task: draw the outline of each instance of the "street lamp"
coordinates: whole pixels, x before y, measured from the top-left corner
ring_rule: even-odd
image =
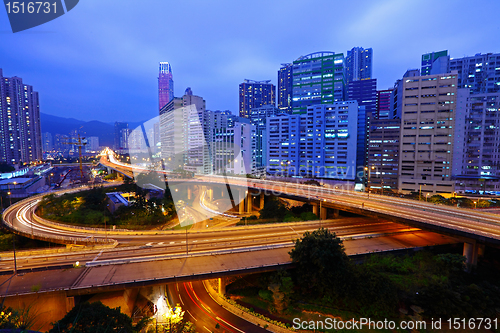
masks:
[[[428,197],[429,193],[426,193],[426,203],[428,201]]]
[[[421,200],[421,196],[422,192],[421,194],[422,189],[422,184],[420,184],[419,187],[419,201]],[[423,185],[424,187],[425,185],[426,184]]]
[[[477,201],[474,201],[475,209],[477,209]]]

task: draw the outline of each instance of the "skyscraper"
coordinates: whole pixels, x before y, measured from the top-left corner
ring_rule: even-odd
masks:
[[[472,94],[482,93],[495,93],[500,91],[500,53],[492,54],[494,53],[481,54],[479,53],[474,56],[460,58],[454,59],[450,59],[449,66],[450,71],[456,70],[458,73],[458,88],[468,88]]]
[[[372,63],[373,53],[372,48],[364,49],[361,47],[355,47],[348,51],[347,52],[346,62],[347,82],[350,82],[359,80],[372,79]]]
[[[23,84],[22,79],[18,77],[7,78],[3,76],[2,70],[0,67],[0,162],[9,163],[9,164],[26,163],[42,159],[42,140],[41,135],[38,92],[33,91],[33,87],[29,85]]]
[[[248,118],[251,113],[251,109],[260,107],[264,105],[276,105],[275,99],[276,89],[274,85],[270,83],[270,80],[261,81],[257,81],[245,79],[244,82],[239,85],[239,113],[240,117]]]
[[[344,180],[355,180],[357,173],[356,159],[357,151],[357,134],[359,109],[356,101],[347,101],[328,104],[320,104],[307,107],[306,113],[287,115],[289,114],[279,114],[266,119],[266,130],[268,134],[267,169],[269,173],[278,175],[325,178]]]
[[[376,111],[374,115],[373,116],[374,119],[392,119],[391,104],[391,97],[393,90],[394,89],[387,89],[385,90],[378,90],[377,93],[377,98]]]
[[[358,118],[358,129],[357,133],[358,137],[357,159],[356,163],[357,167],[363,167],[366,165],[367,145],[369,132],[368,128],[371,119],[376,113],[377,92],[376,88],[377,84],[377,79],[367,79],[363,80],[352,81],[348,83],[347,96],[347,100],[354,100],[358,102],[359,109]]]
[[[333,52],[317,52],[300,57],[293,62],[293,80],[292,109],[293,113],[306,113],[308,106],[319,104],[330,104],[337,101],[343,101],[345,98],[345,89],[346,85],[345,76],[345,63],[343,53],[337,54]]]
[[[454,183],[451,172],[453,151],[457,92],[457,73],[408,77],[403,80],[403,101],[401,119],[401,128],[399,162],[399,190],[403,192],[440,193],[454,193]]]
[[[292,92],[293,86],[292,88],[293,76],[293,67],[291,63],[285,63],[287,64],[282,64],[282,66],[278,72],[278,108],[282,111],[288,113],[292,112]]]
[[[455,126],[452,176],[456,179],[456,191],[463,193],[488,194],[500,195],[500,157],[499,153],[500,139],[500,97],[500,92],[496,93],[472,94],[468,88],[460,88],[457,93],[457,103],[455,115]]]
[[[450,57],[447,50],[437,52],[433,52],[422,55],[421,68],[421,75],[426,75],[443,74],[449,72],[449,63]]]
[[[266,120],[268,117],[275,116],[280,113],[289,113],[285,110],[281,110],[271,105],[266,105],[259,108],[253,109],[250,115],[251,124],[255,126],[256,133],[255,148],[255,153],[254,151],[256,165],[254,165],[258,168],[266,165],[267,146],[268,138],[266,131]]]
[[[118,150],[127,148],[127,144],[129,131],[128,123],[122,122],[115,122],[114,127],[114,149]]]
[[[172,100],[174,96],[173,79],[171,67],[168,62],[160,62],[159,65],[158,89],[159,99],[159,110],[161,110],[166,104]]]

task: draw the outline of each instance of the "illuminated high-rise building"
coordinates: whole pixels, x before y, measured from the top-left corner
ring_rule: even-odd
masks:
[[[293,67],[291,63],[285,63],[287,64],[282,64],[282,66],[278,72],[278,97],[277,95],[278,103],[278,107],[282,112],[291,113],[292,111],[292,95]]]
[[[244,82],[239,85],[239,116],[241,117],[248,118],[253,108],[257,108],[261,107],[265,105],[275,105],[275,98],[276,88],[269,80],[261,81],[257,81],[245,79]]]
[[[347,82],[370,79],[372,78],[372,65],[373,53],[372,48],[364,49],[361,47],[355,47],[347,52],[346,61]]]
[[[168,103],[172,100],[174,96],[173,79],[171,65],[167,62],[160,62],[159,65],[158,89],[159,99],[159,111]]]
[[[34,91],[32,86],[23,84],[22,79],[18,77],[4,78],[0,68],[0,162],[12,164],[27,163],[42,159],[42,140],[40,124],[39,101],[38,92]]]
[[[345,100],[346,89],[345,70],[345,59],[342,53],[337,54],[333,52],[315,52],[298,58],[297,60],[293,61],[293,85],[292,108],[292,113],[306,113],[308,106],[320,104],[331,104],[331,103]]]

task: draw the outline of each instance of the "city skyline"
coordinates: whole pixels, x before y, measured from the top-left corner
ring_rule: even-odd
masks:
[[[187,86],[207,100],[207,110],[231,110],[235,115],[238,111],[238,85],[243,79],[270,80],[277,87],[277,73],[283,63],[290,63],[311,52],[328,51],[346,54],[354,47],[373,48],[373,76],[378,82],[377,89],[388,89],[410,68],[420,68],[422,54],[447,50],[452,58],[500,51],[491,36],[483,31],[498,32],[498,24],[485,20],[480,27],[461,28],[456,22],[466,21],[470,14],[464,1],[453,2],[445,1],[432,5],[433,10],[413,25],[401,25],[405,18],[426,7],[426,1],[380,1],[376,3],[361,1],[355,4],[343,4],[341,9],[345,15],[337,20],[317,20],[315,5],[304,8],[288,3],[258,4],[251,8],[228,2],[206,4],[202,2],[191,3],[190,19],[197,24],[186,26],[182,34],[171,28],[180,25],[180,18],[173,17],[167,28],[147,23],[140,27],[129,22],[147,17],[152,22],[167,9],[174,12],[185,8],[186,4],[178,3],[136,7],[125,2],[119,7],[103,3],[97,12],[92,3],[83,3],[63,17],[25,32],[11,34],[5,12],[0,24],[2,36],[0,63],[7,77],[18,76],[37,87],[41,97],[40,112],[53,115],[108,122],[119,121],[140,121],[156,115],[158,106],[158,62],[168,61],[176,71],[176,96],[180,96]],[[279,18],[296,15],[299,11],[304,16],[301,24],[290,23],[287,27],[289,34],[283,35]],[[278,21],[267,25],[253,25],[254,34],[242,34],[239,26],[256,17],[265,22]],[[301,27],[304,22],[314,23],[317,34]],[[319,6],[339,9],[339,5],[320,1]],[[427,34],[424,26],[432,26],[431,30],[438,33]],[[488,3],[489,8],[500,7],[498,3]],[[158,43],[162,36],[168,36],[168,41]],[[217,24],[219,16],[225,18],[224,23]],[[262,14],[262,5],[268,9]]]

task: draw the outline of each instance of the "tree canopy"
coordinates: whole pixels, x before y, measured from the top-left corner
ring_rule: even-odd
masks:
[[[48,333],[89,333],[120,332],[125,333],[140,332],[147,322],[143,321],[134,326],[130,317],[125,314],[121,313],[120,308],[111,309],[100,302],[94,302],[92,303],[86,302],[75,306],[64,318],[53,324],[53,328]]]
[[[296,273],[297,279],[300,285],[312,291],[320,294],[331,293],[337,294],[342,292],[345,288],[349,279],[349,263],[342,240],[332,233],[327,229],[322,228],[311,232],[306,232],[302,239],[297,239],[294,249],[289,253],[293,262],[296,266]]]

